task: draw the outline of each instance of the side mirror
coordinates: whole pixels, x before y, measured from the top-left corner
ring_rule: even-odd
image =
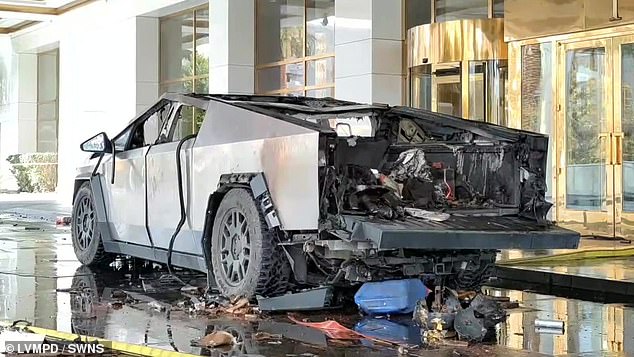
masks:
[[[81,150],[86,152],[103,153],[112,153],[112,144],[110,140],[104,132],[98,134],[87,140],[80,145]]]

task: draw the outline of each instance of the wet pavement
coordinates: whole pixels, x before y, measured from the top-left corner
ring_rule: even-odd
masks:
[[[265,316],[252,321],[226,318],[214,318],[193,314],[177,302],[189,300],[178,289],[155,265],[128,261],[121,262],[116,268],[103,268],[98,271],[80,266],[74,256],[68,228],[59,229],[48,223],[23,221],[15,222],[9,217],[0,218],[0,320],[13,321],[20,319],[31,321],[35,326],[190,353],[223,356],[257,355],[274,356],[312,355],[329,356],[391,356],[397,353],[396,347],[377,345],[365,340],[342,342],[330,340],[319,331],[293,324],[285,314]],[[521,308],[510,310],[507,322],[497,325],[495,343],[472,346],[445,346],[435,350],[408,349],[411,356],[526,356],[549,355],[592,356],[634,356],[634,307],[619,303],[605,303],[550,296],[534,291],[520,291],[513,288],[487,288],[488,294],[507,297],[521,302]],[[332,318],[351,328],[362,329],[368,333],[414,345],[420,344],[420,330],[410,324],[409,318],[388,320],[362,317],[354,310],[334,310],[318,314],[297,314],[317,321]],[[209,350],[193,347],[191,342],[215,330],[224,330],[234,335],[239,343],[228,350]],[[534,324],[535,319],[554,319],[566,321],[563,334],[536,332]],[[181,278],[199,284],[205,282],[202,276],[182,272]],[[122,294],[126,301],[120,304]]]
[[[543,263],[533,264],[527,264],[515,267],[519,269],[526,269],[539,271],[573,275],[595,278],[628,282],[634,283],[634,257],[630,258],[612,258],[585,260],[579,260],[566,262],[564,266],[562,263],[552,264]]]

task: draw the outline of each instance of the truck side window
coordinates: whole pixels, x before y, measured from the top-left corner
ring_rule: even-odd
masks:
[[[176,113],[172,130],[171,142],[179,141],[183,138],[191,134],[197,134],[201,126],[206,114],[206,111],[193,106],[183,104],[178,108],[178,112]]]
[[[113,140],[114,147],[116,151],[124,151],[132,130],[133,129],[129,128],[124,132],[120,134],[119,134],[117,138]]]
[[[401,119],[399,123],[398,142],[401,143],[408,143],[415,144],[424,142],[426,138],[426,135],[423,129],[422,129],[413,121],[409,119]]]
[[[369,116],[359,116],[361,117],[341,118],[328,119],[329,126],[336,131],[337,135],[343,137],[355,136],[364,137],[370,137],[374,136],[373,121]]]
[[[170,113],[172,106],[172,102],[166,102],[164,105],[151,114],[145,120],[141,122],[135,127],[130,147],[132,149],[160,143],[166,141],[165,139],[166,135],[160,135],[163,133],[167,133],[167,129],[166,129]]]

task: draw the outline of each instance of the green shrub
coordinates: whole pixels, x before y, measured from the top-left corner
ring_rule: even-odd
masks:
[[[20,192],[54,192],[57,182],[57,153],[26,153],[24,154],[17,154],[8,156],[7,161],[12,164],[10,170],[15,177]]]

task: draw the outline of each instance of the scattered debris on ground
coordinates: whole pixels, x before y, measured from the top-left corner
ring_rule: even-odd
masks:
[[[338,340],[358,340],[364,336],[348,328],[333,320],[329,320],[321,322],[311,322],[301,321],[292,315],[288,315],[289,319],[296,324],[317,329],[322,331],[330,338]]]
[[[270,312],[281,311],[314,310],[320,310],[327,307],[331,307],[332,305],[333,294],[331,286],[323,286],[325,287],[320,287],[274,297],[257,297],[258,306],[261,311],[266,311]]]
[[[429,299],[424,296],[416,302],[409,322],[378,314],[370,315],[355,326],[354,330],[347,327],[334,320],[328,320],[320,322],[308,322],[293,316],[289,314],[289,319],[296,324],[320,330],[331,340],[369,340],[375,343],[401,347],[405,349],[410,349],[414,347],[432,348],[449,347],[466,347],[474,343],[486,342],[494,337],[496,324],[506,320],[507,315],[504,306],[516,306],[517,302],[511,302],[509,298],[488,296],[474,291],[457,292],[448,288],[434,292]],[[403,337],[395,342],[394,336]]]
[[[219,330],[211,333],[203,337],[198,341],[193,341],[192,345],[200,347],[211,348],[226,346],[230,346],[236,344],[236,339],[233,335],[225,331]]]
[[[56,225],[61,226],[67,226],[71,224],[72,218],[69,216],[63,216],[61,217],[57,217],[56,220]]]
[[[563,335],[565,331],[565,325],[564,321],[558,320],[548,320],[536,319],[534,323],[535,328],[535,332],[545,334],[559,335]]]
[[[234,297],[226,303],[221,303],[213,304],[205,309],[205,312],[213,316],[220,316],[241,317],[247,319],[252,319],[257,318],[259,311],[255,306],[251,305],[249,299],[242,297]]]
[[[261,343],[275,344],[279,344],[283,338],[283,335],[279,334],[273,334],[261,331],[256,333],[253,336],[254,340]]]
[[[159,302],[155,300],[148,303],[148,307],[152,309],[153,310],[161,312],[167,310],[168,306]]]

